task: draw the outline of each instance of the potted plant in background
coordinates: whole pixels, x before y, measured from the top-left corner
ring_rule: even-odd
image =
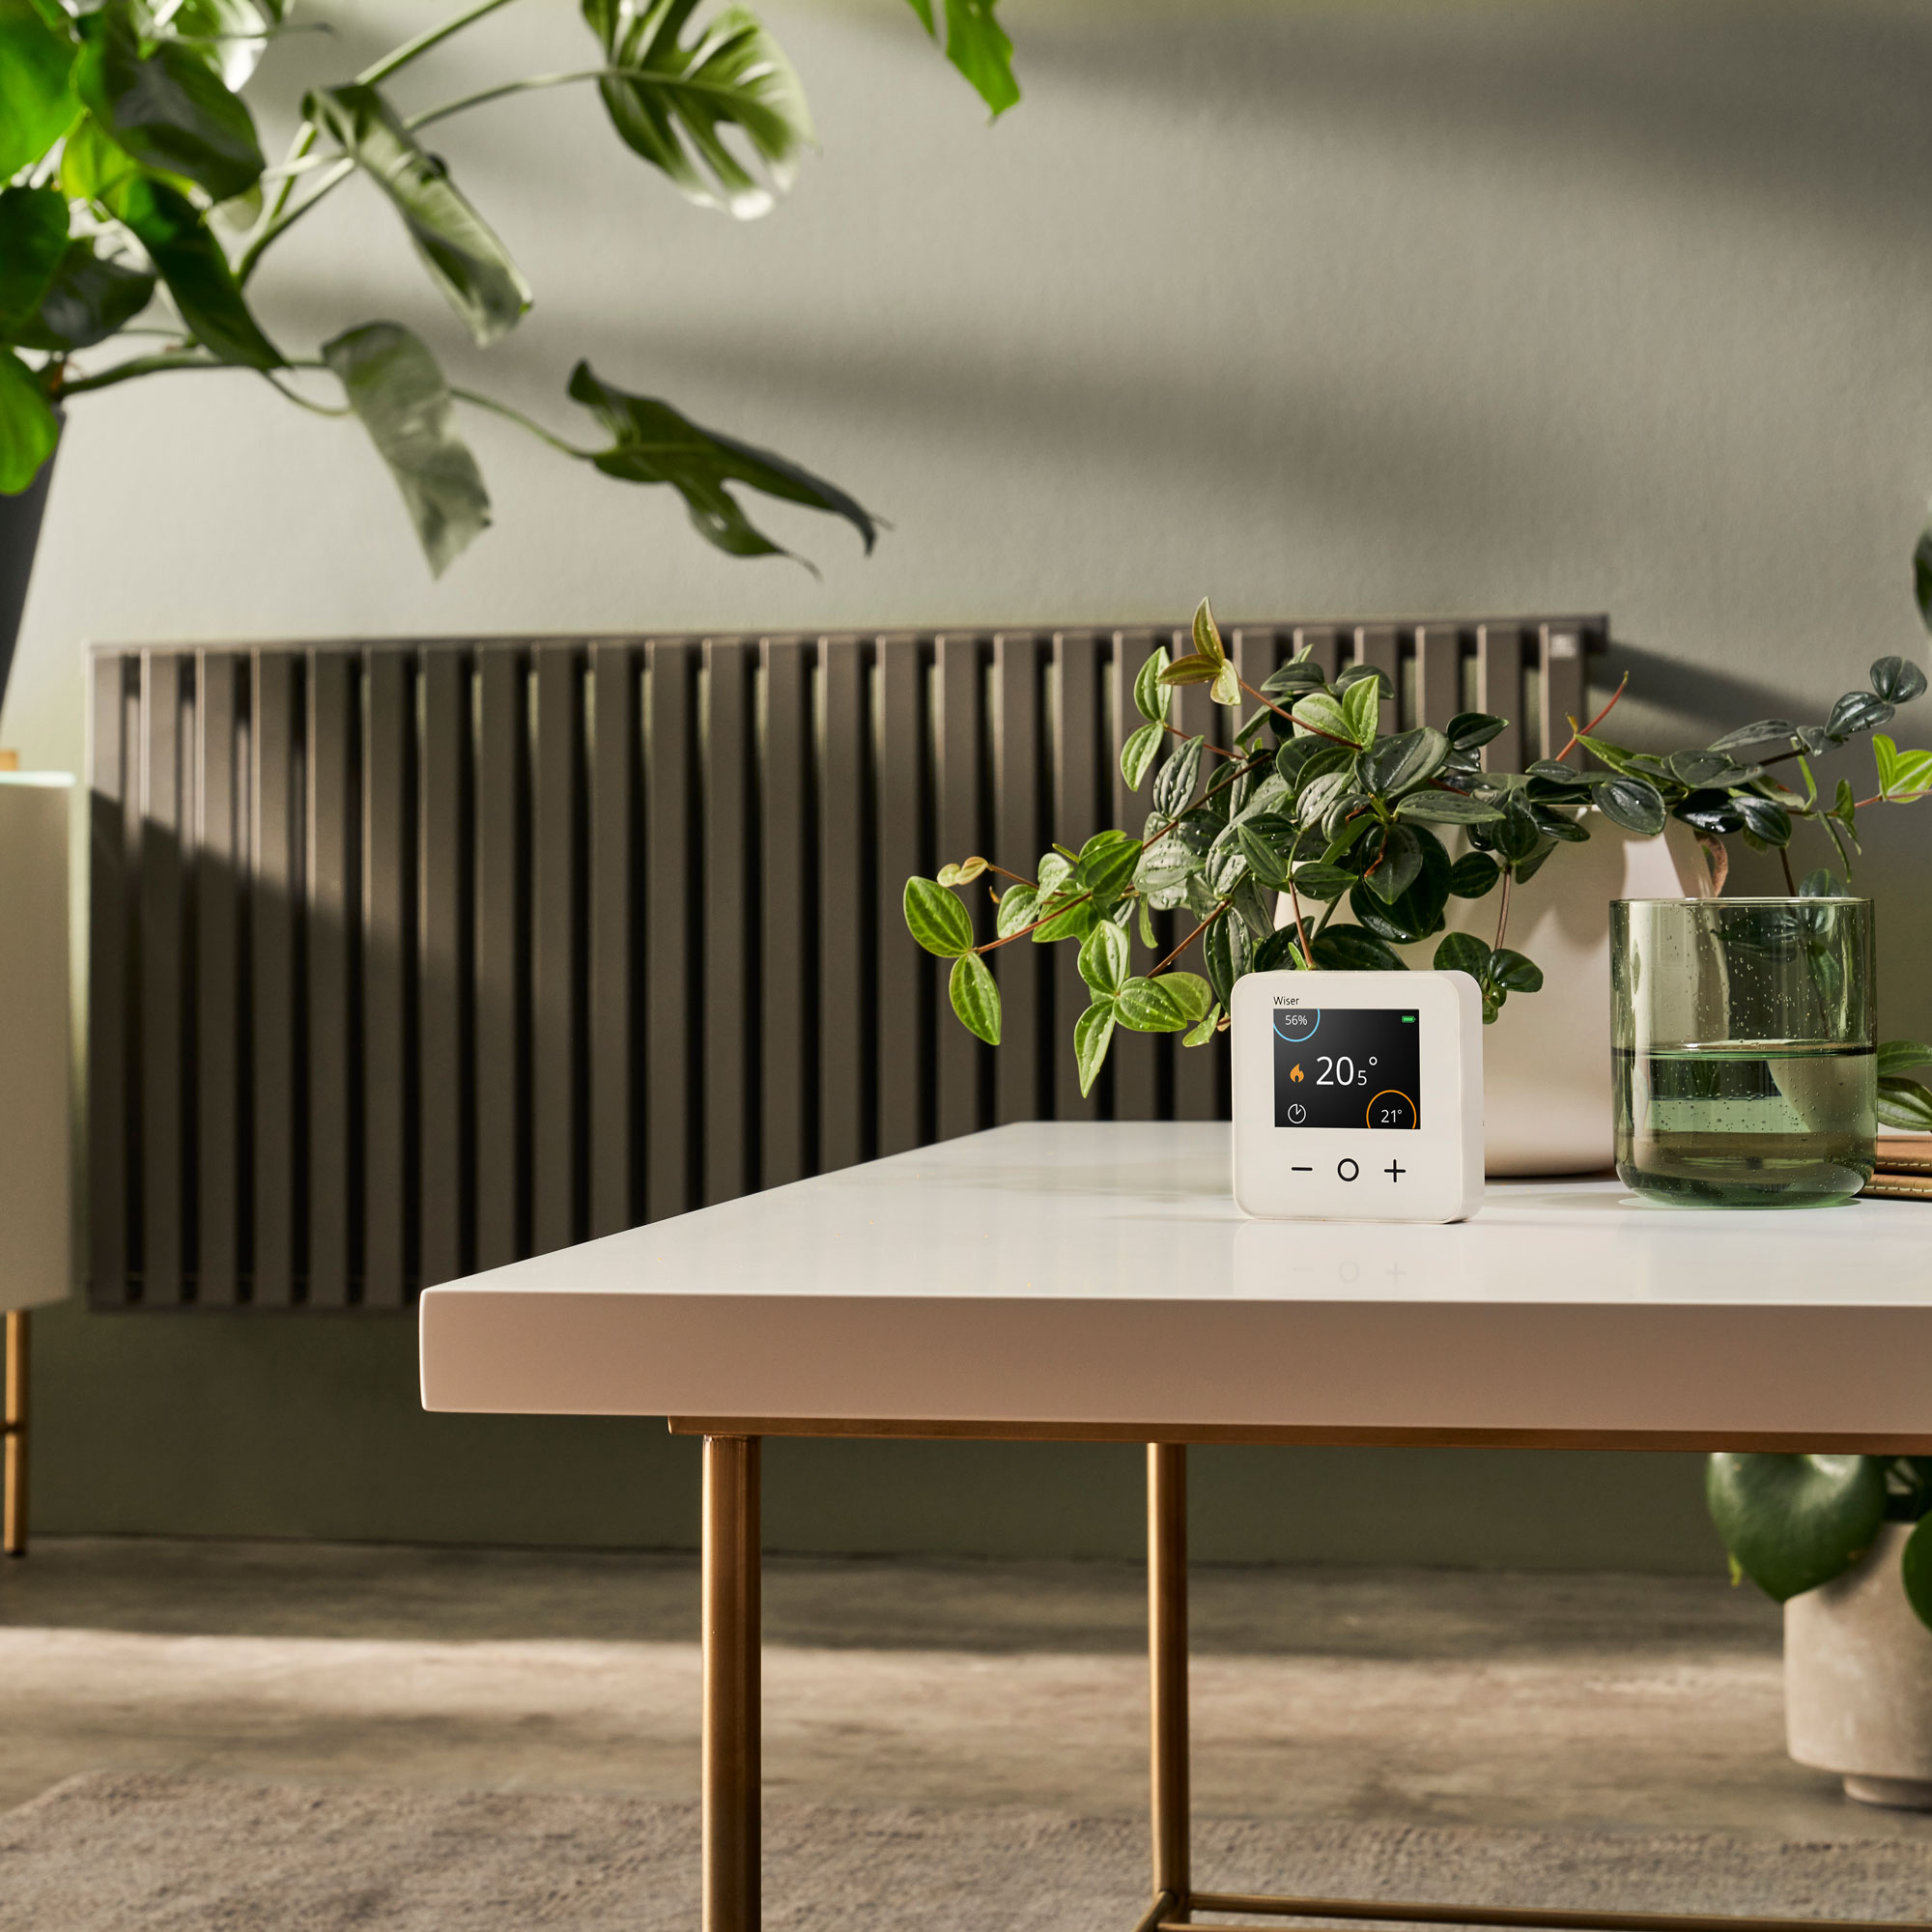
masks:
[[[75,401],[133,380],[230,369],[269,383],[305,410],[360,421],[398,486],[432,572],[439,574],[490,524],[490,500],[477,463],[455,427],[458,405],[518,421],[554,450],[620,481],[674,488],[703,539],[734,557],[783,554],[732,495],[736,485],[845,519],[871,550],[876,524],[850,495],[785,459],[693,422],[668,403],[629,392],[578,362],[565,390],[597,436],[582,443],[488,396],[448,384],[427,343],[393,321],[362,321],[304,354],[271,340],[251,309],[250,283],[292,228],[355,176],[377,190],[408,234],[427,273],[480,347],[503,337],[531,304],[532,293],[508,249],[423,141],[431,128],[539,88],[593,86],[616,137],[696,203],[747,218],[764,213],[789,185],[813,133],[802,86],[783,50],[749,12],[732,5],[699,15],[697,0],[582,0],[587,59],[574,71],[515,78],[409,113],[396,103],[391,83],[511,0],[476,0],[337,85],[312,90],[285,162],[268,168],[243,90],[270,39],[293,30],[280,0],[0,0],[0,697],[4,691],[65,410]],[[948,0],[947,54],[997,115],[1019,99],[994,0]],[[931,0],[908,0],[929,37],[938,37]]]
[[[1787,1730],[1790,1754],[1801,1763],[1838,1774],[1848,1795],[1862,1802],[1932,1810],[1932,1458],[1827,1455],[1727,1454],[1711,1457],[1706,1483],[1710,1509],[1729,1551],[1734,1580],[1747,1577],[1784,1606]],[[1898,1045],[1892,1066],[1932,1060],[1932,1048]],[[1932,1094],[1918,1087],[1917,1105],[1932,1109]],[[1914,1087],[1894,1071],[1888,1078]]]
[[[1504,728],[1499,717],[1464,712],[1440,728],[1381,729],[1389,681],[1365,665],[1346,668],[1331,684],[1304,654],[1254,688],[1240,681],[1205,599],[1193,619],[1193,651],[1175,660],[1158,650],[1141,668],[1133,692],[1142,722],[1121,749],[1122,774],[1136,791],[1152,776],[1151,810],[1138,835],[1117,828],[1042,855],[1032,874],[996,869],[977,856],[905,887],[905,913],[914,938],[952,964],[953,1010],[980,1037],[998,1043],[1000,995],[984,956],[1013,942],[1075,942],[1092,1002],[1072,1031],[1084,1092],[1096,1080],[1117,1029],[1184,1032],[1187,1045],[1205,1044],[1220,1026],[1233,983],[1246,972],[1311,965],[1333,971],[1428,965],[1469,972],[1482,991],[1487,1022],[1545,984],[1542,966],[1508,942],[1529,883],[1603,833],[1653,841],[1674,825],[1699,848],[1711,890],[1720,892],[1728,874],[1727,838],[1779,853],[1798,897],[1785,849],[1802,827],[1822,838],[1848,873],[1856,857],[1859,810],[1932,796],[1932,756],[1874,737],[1879,788],[1861,800],[1846,779],[1825,793],[1814,761],[1882,725],[1927,688],[1924,672],[1897,656],[1873,664],[1869,688],[1846,694],[1818,726],[1766,719],[1693,750],[1662,754],[1635,752],[1601,734],[1616,696],[1552,757],[1517,774],[1483,769],[1479,751]],[[1173,687],[1202,681],[1236,715],[1226,746],[1180,733],[1170,718]],[[1594,993],[1603,1019],[1573,1046],[1602,1094],[1600,1153],[1584,1167],[1609,1164],[1607,968]],[[953,892],[991,872],[1000,879],[987,938]],[[1485,1080],[1491,1116],[1533,1119],[1538,1097],[1499,1094],[1493,1066]],[[1491,1140],[1492,1172],[1525,1172],[1517,1146]],[[1163,946],[1151,923],[1163,911],[1177,915],[1182,936]],[[1816,868],[1806,885],[1812,894],[1836,889],[1830,868]],[[1607,930],[1606,901],[1583,909]],[[1574,751],[1592,761],[1586,770],[1562,761]],[[1135,940],[1151,962],[1136,967]]]

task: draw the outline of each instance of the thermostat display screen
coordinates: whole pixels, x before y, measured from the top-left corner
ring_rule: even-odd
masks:
[[[1414,1009],[1309,1009],[1280,1006],[1273,1008],[1274,1116],[1276,1127],[1417,1129],[1420,1124],[1420,1020]]]

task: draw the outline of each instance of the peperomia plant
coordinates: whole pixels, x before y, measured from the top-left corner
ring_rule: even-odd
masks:
[[[1800,823],[1820,824],[1849,873],[1859,809],[1932,796],[1932,756],[1876,738],[1880,789],[1862,801],[1843,780],[1829,805],[1820,794],[1812,760],[1883,724],[1927,687],[1923,672],[1898,656],[1876,662],[1869,689],[1845,695],[1819,727],[1768,719],[1698,750],[1659,756],[1614,745],[1598,732],[1623,688],[1552,755],[1517,774],[1483,768],[1480,753],[1508,721],[1470,711],[1438,727],[1382,730],[1391,682],[1373,668],[1354,664],[1330,680],[1305,651],[1255,688],[1240,678],[1204,599],[1184,656],[1155,651],[1138,671],[1133,697],[1142,722],[1121,748],[1122,775],[1136,792],[1151,779],[1151,810],[1139,833],[1105,829],[1075,849],[1055,844],[1026,876],[975,856],[905,884],[905,919],[917,942],[951,962],[953,1011],[980,1039],[999,1043],[1000,992],[983,955],[1015,942],[1074,942],[1090,1003],[1073,1029],[1083,1094],[1092,1090],[1117,1030],[1184,1033],[1186,1045],[1205,1045],[1220,1027],[1234,983],[1246,973],[1269,969],[1389,970],[1407,964],[1395,949],[1435,939],[1434,966],[1470,974],[1492,1022],[1509,998],[1540,989],[1541,969],[1506,943],[1512,888],[1532,877],[1562,845],[1587,841],[1589,810],[1636,834],[1660,834],[1672,816],[1696,830],[1719,891],[1728,868],[1726,836],[1782,854]],[[1227,746],[1182,733],[1171,718],[1175,687],[1201,682],[1236,716]],[[981,944],[954,889],[997,877],[995,936]],[[1494,939],[1445,929],[1449,901],[1496,897]],[[1186,934],[1163,949],[1151,918],[1181,913]],[[1835,875],[1819,867],[1804,883],[1812,894],[1836,890]],[[1789,761],[1804,788],[1787,785],[1772,768]],[[1199,944],[1202,974],[1178,964]],[[1564,761],[1576,751],[1594,761],[1581,769]],[[1152,959],[1137,967],[1135,941]]]
[[[1932,1458],[1834,1455],[1744,1453],[1713,1455],[1707,1467],[1707,1501],[1729,1552],[1734,1582],[1747,1576],[1778,1603],[1833,1580],[1861,1559],[1887,1520],[1915,1523],[1902,1554],[1902,1582],[1908,1599],[1920,1620],[1932,1629]]]
[[[731,5],[700,17],[697,0],[581,0],[587,60],[568,71],[512,78],[410,111],[396,95],[422,62],[511,0],[475,0],[337,84],[311,90],[285,161],[268,167],[243,89],[270,41],[293,30],[286,0],[0,0],[0,495],[23,492],[55,451],[67,404],[135,379],[229,370],[253,375],[316,413],[357,418],[396,480],[431,570],[439,575],[490,523],[490,501],[476,461],[455,427],[457,404],[510,418],[558,452],[624,482],[669,485],[704,539],[734,557],[783,554],[732,495],[736,485],[845,519],[871,549],[876,521],[848,494],[782,458],[695,423],[667,402],[627,392],[579,361],[566,390],[606,440],[580,445],[494,398],[448,383],[428,343],[391,320],[347,326],[306,355],[273,341],[252,308],[251,280],[294,226],[353,179],[390,206],[434,284],[480,348],[512,330],[534,298],[511,253],[424,142],[431,127],[539,88],[592,85],[617,139],[696,203],[756,216],[788,185],[814,133],[800,80],[781,48],[751,13]],[[992,0],[947,0],[947,54],[997,114],[1019,98]],[[908,0],[928,36],[938,37],[931,0]],[[95,360],[109,344],[139,351]]]

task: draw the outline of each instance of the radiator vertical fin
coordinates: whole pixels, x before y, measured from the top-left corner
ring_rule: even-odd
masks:
[[[254,1174],[251,1254],[251,1301],[260,1307],[290,1307],[297,1295],[298,1188],[300,1180],[298,1055],[302,1019],[298,987],[299,801],[299,661],[288,653],[257,651],[252,664],[253,714],[251,779],[253,877],[250,894],[250,1082]]]
[[[695,1207],[702,1124],[697,1115],[693,1031],[701,1021],[701,994],[694,968],[698,879],[695,845],[696,743],[699,697],[697,646],[686,641],[658,639],[650,644],[644,834],[650,860],[644,910],[642,956],[646,1024],[646,1219],[658,1219]]]
[[[467,1273],[473,1253],[469,1238],[469,1158],[474,1076],[470,1031],[471,1000],[469,782],[472,696],[468,653],[455,646],[425,650],[420,669],[418,786],[417,970],[416,979],[418,1113],[417,1280],[424,1287]]]
[[[994,802],[991,851],[986,855],[1030,880],[1046,840],[1046,734],[1043,705],[1045,669],[1040,643],[1030,634],[1003,633],[994,639],[994,724],[991,751]],[[1047,950],[1018,938],[990,954],[1002,997],[1004,1040],[993,1070],[996,1125],[1052,1117],[1052,1072]]]
[[[239,1293],[238,1237],[245,1171],[241,1135],[241,1039],[235,1017],[242,1009],[240,919],[244,848],[241,840],[237,727],[244,663],[232,652],[206,650],[197,655],[193,793],[196,800],[194,834],[195,1170],[195,1302],[203,1307],[234,1305]]]
[[[362,1302],[375,1309],[403,1307],[410,1284],[409,1208],[413,1191],[410,1117],[416,1082],[410,1047],[412,1022],[410,996],[413,902],[412,759],[418,717],[412,656],[399,651],[374,651],[366,659],[362,701],[361,1082]]]
[[[528,895],[528,664],[521,648],[499,646],[479,651],[473,695],[475,862],[473,893],[474,1102],[473,1180],[475,1266],[485,1269],[505,1264],[526,1253],[529,1223],[528,950],[525,930]]]
[[[753,764],[753,702],[757,646],[747,639],[715,639],[702,645],[705,685],[702,767],[703,915],[702,933],[703,1024],[701,1064],[703,1086],[702,1202],[706,1205],[737,1198],[755,1185],[751,1157],[756,1117],[755,1079],[759,1050],[759,1016],[753,997],[755,967],[753,913],[757,862],[751,781]]]
[[[761,1185],[782,1185],[818,1172],[816,1127],[818,957],[814,766],[813,669],[817,646],[796,639],[761,639],[759,841],[761,854],[758,1012],[761,1048],[761,1111],[757,1124]]]
[[[986,653],[972,634],[948,634],[935,639],[933,676],[934,763],[932,777],[936,866],[987,854],[980,809],[986,758],[984,717]],[[923,987],[923,1007],[935,1016],[933,1137],[943,1140],[972,1132],[989,1122],[983,1091],[989,1071],[988,1049],[934,1005],[947,997],[944,984]],[[1010,880],[989,873],[964,888],[961,897],[973,924],[976,943],[982,945],[996,936],[990,890],[1009,886]],[[885,915],[888,939],[895,939],[899,908],[890,907]]]
[[[876,1138],[871,1151],[881,1155],[902,1152],[928,1140],[925,1074],[933,1053],[930,1000],[936,977],[943,1000],[945,967],[918,947],[903,945],[902,899],[907,877],[935,871],[940,861],[923,850],[922,832],[931,823],[924,770],[928,718],[923,647],[917,637],[895,636],[878,639],[873,713],[866,744],[875,774],[873,894],[867,934],[874,987],[870,1047]]]
[[[91,1296],[107,1304],[128,1299],[138,1256],[130,1251],[129,1235],[137,1226],[139,1191],[128,1183],[140,1138],[129,1104],[129,1054],[138,1031],[130,1013],[129,977],[134,954],[128,897],[138,871],[128,851],[128,798],[133,751],[128,741],[129,663],[119,654],[97,654],[89,665],[89,969],[87,1143]]]
[[[638,914],[636,887],[640,860],[639,734],[641,704],[641,661],[635,647],[626,641],[599,641],[590,651],[591,738],[589,830],[588,1133],[589,1232],[593,1237],[622,1231],[639,1217],[634,1110],[638,1092],[637,982],[631,960]]]
[[[583,1044],[582,988],[584,907],[582,890],[584,734],[583,664],[575,651],[550,647],[534,653],[534,766],[531,781],[530,1011],[531,1193],[529,1250],[541,1254],[570,1245],[585,1236],[582,1174]]]
[[[866,1020],[872,1001],[867,973],[871,872],[868,831],[866,717],[870,674],[870,647],[843,648],[833,639],[819,642],[819,807],[817,870],[819,893],[819,1078],[818,1139],[820,1172],[836,1171],[866,1158],[871,1150],[866,1105],[868,1079]]]
[[[358,832],[354,715],[354,661],[346,652],[313,651],[308,660],[305,939],[307,994],[307,1303],[320,1309],[349,1306],[359,1219],[355,1170],[361,1140],[355,1128],[355,1076],[359,1056],[355,977]]]

